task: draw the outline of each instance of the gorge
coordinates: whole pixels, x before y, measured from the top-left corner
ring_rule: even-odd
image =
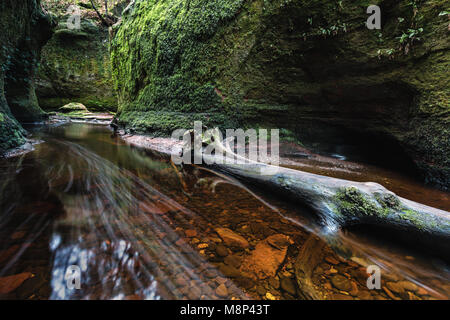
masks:
[[[449,298],[450,182],[450,15],[447,1],[405,0],[342,1],[296,0],[139,0],[102,1],[2,0],[0,6],[0,155],[0,299],[245,299],[424,300]],[[174,164],[172,132],[193,127],[196,120],[211,129],[280,129],[280,173],[267,178],[253,172],[261,163],[246,166]],[[72,264],[81,265],[83,289],[73,292],[63,286],[65,269]],[[367,289],[367,266],[379,265],[383,273],[381,290]],[[370,4],[381,7],[381,29],[368,29],[366,23]],[[80,28],[71,26],[69,5],[76,5]],[[204,144],[218,141],[202,135]]]

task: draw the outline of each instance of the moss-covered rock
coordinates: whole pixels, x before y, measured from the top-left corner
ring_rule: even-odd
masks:
[[[51,18],[42,12],[39,0],[26,0],[22,1],[7,0],[0,2],[0,60],[0,153],[24,143],[25,130],[21,126],[17,120],[24,121],[40,121],[46,116],[39,106],[36,98],[34,86],[34,79],[41,48],[51,35],[53,24]]]
[[[80,103],[73,102],[68,104],[67,104],[60,108],[59,109],[60,112],[67,113],[77,111],[88,112],[88,110],[86,106]]]
[[[95,18],[95,11],[84,8],[82,10],[81,29],[70,29],[67,25],[68,17],[63,9],[59,9],[58,24],[54,35],[43,49],[41,62],[39,69],[37,85],[37,93],[40,104],[46,110],[55,110],[72,101],[78,101],[94,111],[115,111],[117,107],[117,101],[114,91],[110,68],[109,49],[109,38],[108,29],[100,24]]]
[[[344,0],[340,1],[232,0],[150,0],[136,2],[116,29],[112,47],[113,73],[119,97],[119,124],[142,131],[168,134],[172,129],[182,127],[201,116],[206,125],[269,127],[288,128],[299,137],[312,136],[332,141],[342,134],[347,139],[365,138],[365,145],[375,141],[388,142],[408,155],[425,179],[444,188],[450,188],[450,125],[450,82],[448,71],[450,62],[448,17],[439,13],[449,8],[446,1],[393,0],[361,1]],[[368,30],[365,25],[367,18],[366,9],[371,4],[378,4],[382,11],[382,30]]]

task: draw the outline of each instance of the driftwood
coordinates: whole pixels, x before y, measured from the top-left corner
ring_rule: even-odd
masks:
[[[312,209],[319,216],[324,227],[324,233],[332,235],[340,228],[353,225],[374,225],[391,230],[395,230],[421,244],[431,245],[440,251],[450,252],[450,213],[405,199],[398,196],[379,184],[370,182],[362,183],[333,178],[248,160],[235,154],[228,145],[226,141],[221,141],[217,133],[203,142],[213,144],[215,148],[215,154],[206,154],[202,152],[203,161],[209,163],[212,168],[254,184],[279,193]],[[234,163],[225,162],[223,156],[234,159]]]

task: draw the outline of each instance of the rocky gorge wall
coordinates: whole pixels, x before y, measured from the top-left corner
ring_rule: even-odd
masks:
[[[42,50],[42,58],[39,68],[36,93],[41,106],[46,110],[55,110],[71,102],[83,103],[91,111],[115,111],[117,107],[117,100],[114,92],[110,66],[109,49],[109,38],[108,27],[102,25],[93,9],[89,7],[89,2],[80,2],[82,6],[78,7],[80,18],[80,29],[71,29],[67,22],[71,23],[68,7],[74,3],[49,3],[48,7],[54,13],[57,24],[54,35]]]
[[[151,0],[135,2],[115,29],[111,58],[119,102],[118,123],[129,130],[167,136],[174,128],[191,128],[193,120],[202,120],[206,126],[237,127],[276,127],[301,140],[310,138],[331,143],[348,140],[373,149],[388,161],[392,150],[400,150],[425,180],[446,189],[450,188],[450,86],[448,74],[450,58],[448,3],[444,1],[369,1],[221,0]],[[382,14],[382,30],[369,30],[365,25],[368,15],[365,10],[372,4],[380,5]]]
[[[0,6],[0,61],[0,153],[20,145],[24,142],[25,131],[18,122],[40,121],[45,118],[45,114],[39,106],[36,96],[34,82],[37,67],[40,56],[40,49],[52,34],[53,23],[50,17],[42,11],[39,0],[25,0],[21,1],[11,0],[1,0]]]

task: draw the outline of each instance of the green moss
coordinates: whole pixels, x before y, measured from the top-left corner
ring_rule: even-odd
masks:
[[[0,155],[6,151],[12,148],[19,146],[25,142],[24,134],[25,136],[25,131],[15,119],[7,115],[0,112]]]
[[[226,107],[215,90],[215,85],[204,77],[208,71],[207,61],[204,61],[208,50],[207,39],[211,38],[221,27],[237,14],[243,2],[242,0],[210,1],[178,1],[149,1],[136,3],[132,19],[125,19],[112,44],[112,63],[121,105],[118,112],[123,122],[132,123],[126,119],[133,112],[151,111],[147,121],[136,119],[142,127],[149,123],[148,130],[154,129],[154,119],[159,118],[164,121],[161,112],[167,112],[167,116],[173,113],[186,113],[186,117],[179,116],[180,125],[186,124],[184,118],[199,117],[204,113],[226,113]],[[175,121],[164,122],[167,124],[176,125]],[[187,113],[198,113],[192,116]],[[126,109],[127,113],[119,112]]]
[[[34,78],[40,50],[42,46],[51,34],[52,20],[42,12],[39,0],[25,0],[21,1],[5,0],[0,3],[0,61],[0,153],[24,143],[26,132],[17,120],[24,121],[31,121],[42,120],[46,114],[41,110],[37,102],[34,89]]]
[[[448,219],[442,218],[435,216],[424,215],[417,212],[411,209],[403,208],[400,215],[400,219],[405,220],[409,222],[415,226],[420,230],[439,229],[444,233],[450,232],[450,224]]]
[[[400,210],[401,208],[401,203],[399,199],[396,195],[388,193],[385,194],[375,193],[375,198],[377,201],[384,209],[389,210]]]
[[[109,112],[115,110],[116,108],[117,101],[115,97],[109,97],[87,96],[74,98],[73,97],[63,98],[59,97],[51,98],[39,98],[39,103],[43,109],[50,111],[57,111],[61,107],[75,100],[84,105],[90,110],[94,112]]]
[[[79,103],[72,102],[70,103],[65,105],[60,108],[59,109],[60,112],[80,112],[80,111],[84,112],[88,112],[88,109],[83,104]]]
[[[340,190],[336,193],[335,200],[334,212],[338,217],[342,217],[346,219],[350,219],[364,216],[368,216],[378,218],[384,218],[388,216],[392,220],[400,219],[408,222],[419,230],[423,231],[438,228],[446,232],[450,232],[450,225],[447,219],[442,218],[417,212],[403,206],[398,198],[392,194],[375,194],[376,201],[371,200],[357,189],[353,187],[347,187]]]
[[[169,136],[175,128],[185,129],[187,130],[193,128],[194,124],[194,121],[201,121],[208,127],[216,127],[227,123],[227,127],[233,127],[237,125],[231,122],[227,117],[221,114],[207,113],[195,113],[171,112],[145,111],[129,111],[120,113],[119,124],[134,132],[143,133],[147,133],[150,131],[153,135],[162,136]]]
[[[390,207],[382,207],[375,202],[370,200],[362,193],[358,189],[354,187],[346,187],[338,191],[335,196],[338,211],[340,214],[349,218],[353,217],[357,217],[361,215],[371,216],[376,217],[383,217],[389,214],[390,210]]]
[[[55,34],[43,50],[38,76],[40,80],[37,92],[40,103],[45,110],[55,110],[72,101],[77,101],[84,104],[92,111],[117,111],[117,103],[110,67],[108,39],[108,33],[107,29],[100,27],[93,21],[89,19],[81,19],[81,30],[71,30],[66,27],[67,15],[59,16],[59,22]]]
[[[428,224],[425,224],[421,216],[417,215],[419,214],[413,210],[405,209],[400,216],[401,218],[402,219],[408,221],[414,225],[418,226],[420,228],[419,229],[423,230],[427,225]]]

